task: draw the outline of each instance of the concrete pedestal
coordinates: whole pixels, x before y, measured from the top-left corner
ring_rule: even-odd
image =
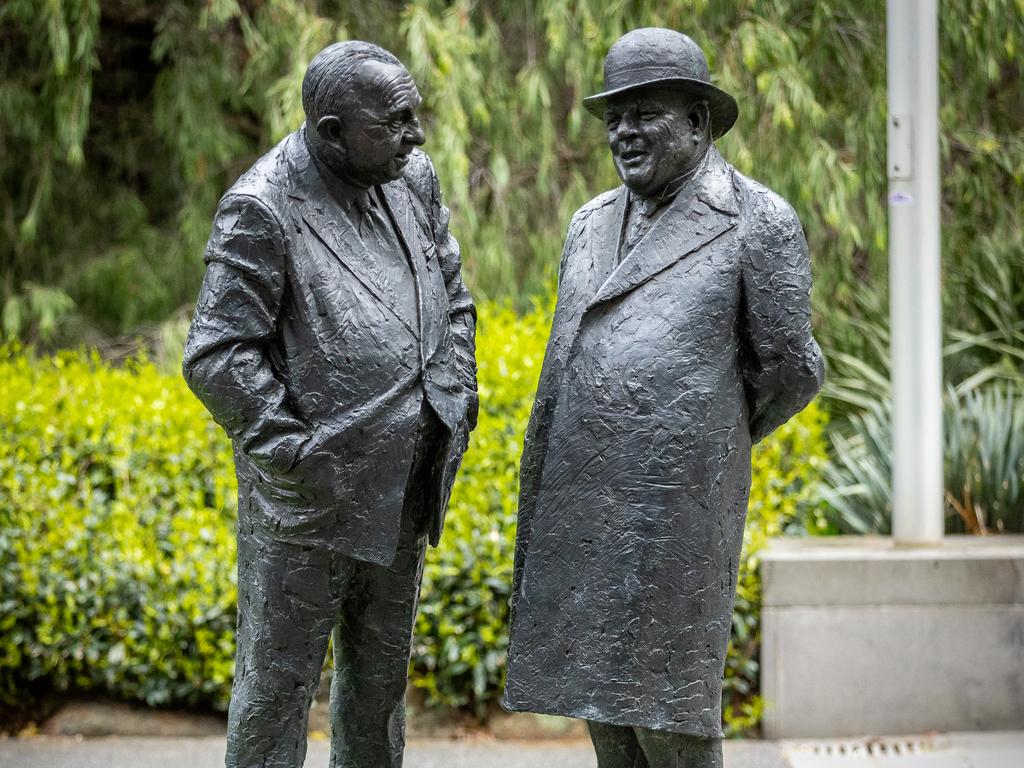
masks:
[[[767,738],[843,737],[947,731],[1024,730],[1024,536],[952,537],[933,548],[895,548],[889,538],[843,537],[774,540],[762,557],[763,602],[762,691],[766,704],[764,731]]]

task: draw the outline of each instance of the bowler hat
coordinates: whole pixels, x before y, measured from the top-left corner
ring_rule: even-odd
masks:
[[[677,31],[661,28],[641,28],[624,34],[610,49],[604,63],[604,91],[583,99],[583,105],[594,115],[602,117],[607,99],[630,90],[652,86],[666,86],[681,90],[707,100],[709,107],[712,138],[716,139],[725,134],[734,124],[738,115],[738,104],[730,94],[711,84],[708,65],[702,50],[691,38]]]

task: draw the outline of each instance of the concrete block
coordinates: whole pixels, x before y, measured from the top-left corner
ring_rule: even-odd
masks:
[[[1024,536],[950,537],[936,548],[895,548],[887,538],[778,539],[763,556],[762,692],[766,702],[764,729],[767,738],[827,738],[948,731],[1024,729]]]

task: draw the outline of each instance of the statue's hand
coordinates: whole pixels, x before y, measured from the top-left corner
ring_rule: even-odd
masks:
[[[255,461],[251,463],[258,480],[265,488],[267,495],[280,501],[293,505],[307,507],[314,501],[315,496],[303,478],[302,465],[302,456],[294,465],[287,469],[272,466],[264,462]]]
[[[474,431],[478,422],[478,418],[480,401],[478,393],[470,389],[467,400],[467,407],[465,420],[467,425],[468,431]]]

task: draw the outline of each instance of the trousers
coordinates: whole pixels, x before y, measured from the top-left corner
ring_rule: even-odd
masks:
[[[226,768],[301,768],[305,759],[309,709],[316,694],[330,639],[333,646],[333,676],[330,695],[331,768],[401,768],[405,736],[405,694],[412,639],[426,544],[428,486],[437,471],[438,442],[444,426],[425,402],[421,412],[416,448],[407,484],[396,556],[389,567],[375,565],[319,548],[276,538],[257,525],[241,526],[238,532],[238,617],[235,674],[228,716]]]
[[[721,739],[705,738],[643,728],[613,725],[594,721],[587,721],[589,733],[597,756],[598,768],[722,768],[723,764]]]

